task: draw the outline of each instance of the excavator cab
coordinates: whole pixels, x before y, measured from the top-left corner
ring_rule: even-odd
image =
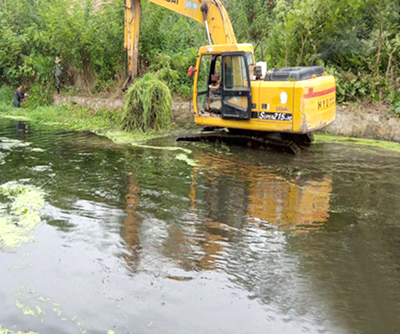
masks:
[[[201,55],[198,63],[197,80],[197,86],[195,90],[195,99],[199,114],[218,117],[223,119],[244,120],[250,120],[251,112],[251,92],[248,59],[248,55],[244,52],[222,52],[218,53]]]

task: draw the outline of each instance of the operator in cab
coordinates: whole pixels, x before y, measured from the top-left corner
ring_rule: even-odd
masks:
[[[213,110],[215,112],[220,111],[221,107],[221,102],[220,81],[220,77],[219,75],[216,71],[215,73],[211,75],[211,82],[208,87],[209,89],[209,94],[208,99],[207,110],[209,111]]]

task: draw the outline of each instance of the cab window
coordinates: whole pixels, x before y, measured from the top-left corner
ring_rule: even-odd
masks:
[[[247,79],[247,75],[245,59],[242,55],[235,56],[224,56],[224,89],[229,90],[243,90],[249,88],[249,84]]]

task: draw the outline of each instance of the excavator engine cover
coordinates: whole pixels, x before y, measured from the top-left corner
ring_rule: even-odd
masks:
[[[297,81],[311,79],[315,74],[315,77],[322,76],[325,70],[320,66],[311,66],[309,67],[299,67],[285,68],[273,69],[266,74],[265,81],[287,81],[290,79]]]

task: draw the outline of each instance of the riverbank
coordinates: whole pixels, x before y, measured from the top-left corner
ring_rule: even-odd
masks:
[[[3,102],[9,99],[0,98],[0,112],[5,116],[30,121],[47,126],[54,126],[58,128],[67,130],[88,131],[107,136],[117,134],[128,140],[139,142],[144,142],[155,137],[165,136],[172,133],[178,135],[192,129],[198,128],[194,123],[192,106],[191,102],[175,101],[172,106],[172,125],[167,131],[155,133],[121,132],[121,120],[123,115],[124,99],[120,98],[105,98],[80,96],[61,95],[53,95],[53,105],[34,108],[14,108],[8,103]],[[350,105],[348,106],[338,106],[336,120],[320,133],[338,136],[400,142],[400,119],[390,115],[387,106],[381,105],[372,106],[368,105],[360,106]]]
[[[197,126],[191,121],[187,119],[182,119],[181,115],[188,115],[187,111],[180,111],[174,104],[173,121],[167,129],[160,131],[149,131],[145,133],[138,131],[125,132],[121,130],[122,126],[123,112],[123,99],[116,100],[81,97],[70,97],[66,96],[62,99],[55,99],[54,103],[48,106],[15,108],[9,102],[5,103],[5,101],[12,101],[11,97],[3,98],[0,93],[0,117],[10,118],[16,120],[35,123],[37,127],[53,128],[70,131],[88,131],[109,138],[115,142],[122,143],[128,143],[143,144],[152,139],[174,135],[178,136]],[[183,108],[187,105],[182,104]]]
[[[322,131],[322,133],[339,136],[381,140],[400,142],[400,119],[389,115],[387,106],[382,105],[374,106],[338,106],[336,118],[334,122]],[[106,99],[91,97],[72,96],[60,95],[53,95],[53,103],[56,105],[80,105],[85,108],[118,110],[123,108],[124,104],[124,99]],[[174,122],[183,123],[188,123],[193,122],[193,117],[192,104],[189,102],[174,102],[172,106],[172,117]]]
[[[382,140],[400,142],[400,119],[390,115],[387,107],[381,105],[374,107],[361,107],[357,110],[355,107],[341,106],[337,108],[337,113],[335,121],[321,132],[332,135],[360,138]]]

